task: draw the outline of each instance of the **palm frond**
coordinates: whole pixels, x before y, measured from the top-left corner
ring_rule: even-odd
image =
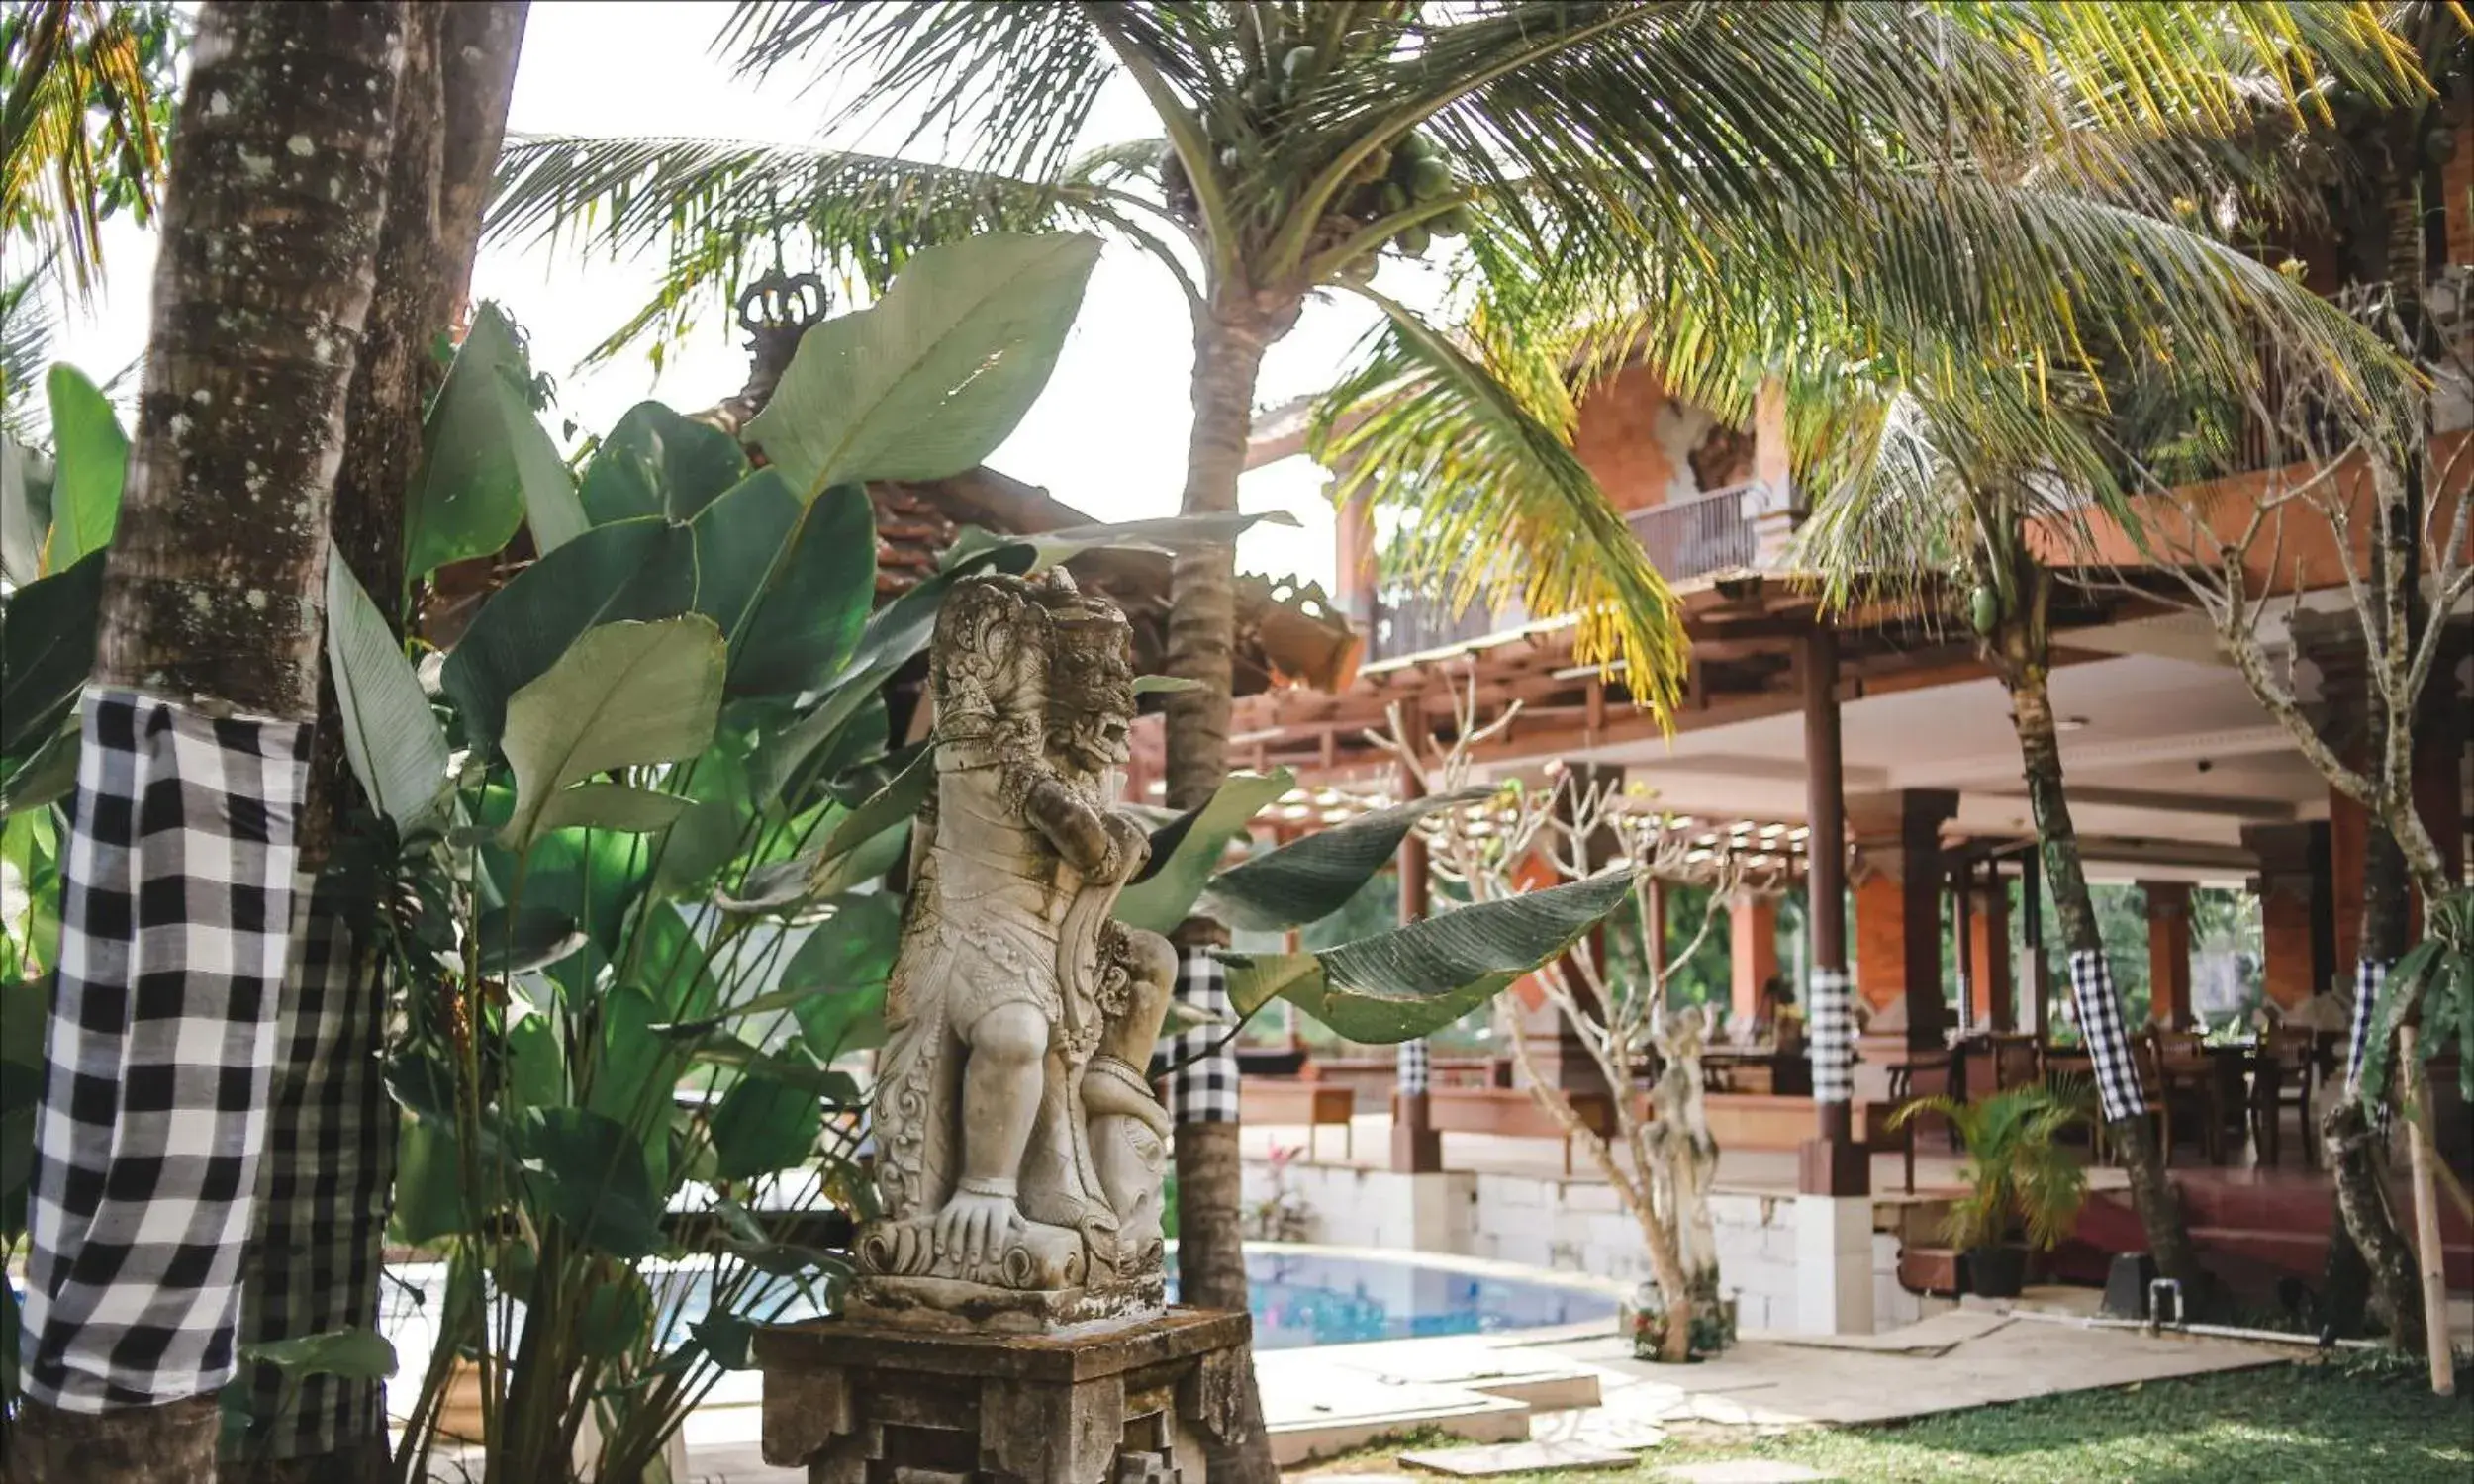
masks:
[[[1116,68],[1096,31],[1078,6],[1063,4],[993,4],[975,0],[935,0],[905,4],[851,3],[847,0],[741,0],[719,43],[737,53],[743,70],[761,77],[796,64],[813,61],[812,87],[828,76],[861,79],[829,123],[831,129],[904,115],[917,121],[900,146],[906,151],[933,136],[944,157],[995,173],[1032,179],[1050,179],[1073,153],[1100,88]]]
[[[46,0],[12,7],[0,17],[0,233],[33,241],[44,260],[66,269],[68,281],[80,295],[92,290],[101,268],[100,223],[116,212],[128,209],[143,222],[153,211],[164,168],[162,137],[169,124],[171,63],[181,25],[169,4],[105,4],[98,0]]]
[[[1364,493],[1377,503],[1410,510],[1399,550],[1409,573],[1448,580],[1456,603],[1518,596],[1533,612],[1578,615],[1577,651],[1584,660],[1624,661],[1626,682],[1637,702],[1665,717],[1679,695],[1683,638],[1674,597],[1570,444],[1575,412],[1555,359],[1543,359],[1514,332],[1491,333],[1482,320],[1465,348],[1393,301],[1370,293],[1388,321],[1359,370],[1319,405],[1310,438],[1318,460],[1341,471],[1336,499]]]
[[[652,331],[671,338],[700,312],[727,305],[745,281],[771,267],[792,261],[874,295],[917,250],[982,232],[1119,224],[1122,215],[1101,186],[1034,183],[991,172],[920,163],[889,156],[715,140],[602,139],[560,136],[511,136],[503,151],[485,231],[500,240],[549,240],[624,258],[658,250],[666,261],[659,292],[592,354],[598,360]]]

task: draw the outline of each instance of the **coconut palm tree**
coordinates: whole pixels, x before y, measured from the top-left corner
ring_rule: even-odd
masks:
[[[1830,298],[1869,332],[1932,355],[2006,363],[2068,339],[2074,304],[2053,285],[2079,277],[2119,286],[2125,253],[2187,316],[2238,320],[2265,290],[2250,263],[2093,200],[2021,185],[1984,164],[2032,156],[2058,185],[2117,184],[2156,168],[2131,151],[2044,148],[2082,114],[2111,119],[2227,111],[2221,54],[2260,55],[2289,88],[2320,58],[2374,87],[2391,64],[2368,6],[1929,5],[1376,3],[744,4],[724,36],[751,74],[802,65],[845,95],[831,125],[912,120],[905,141],[961,140],[946,159],[665,140],[520,139],[505,157],[495,228],[666,257],[661,289],[603,348],[681,328],[744,278],[794,252],[875,287],[917,244],[972,231],[1066,221],[1147,250],[1183,288],[1193,322],[1192,422],[1183,510],[1231,512],[1263,355],[1326,290],[1362,294],[1389,324],[1382,369],[1415,388],[1406,405],[1479,428],[1479,443],[1415,472],[1462,490],[1450,528],[1477,543],[1470,584],[1520,592],[1534,609],[1581,613],[1584,653],[1625,660],[1637,699],[1662,709],[1675,693],[1680,647],[1670,595],[1567,446],[1550,395],[1566,368],[1537,366],[1527,328],[1569,311],[1568,286],[1621,284],[1629,303],[1660,303],[1748,278]],[[1170,697],[1168,791],[1173,806],[1199,805],[1225,775],[1232,558],[1222,547],[1179,556],[1169,669],[1200,686]],[[1186,1292],[1202,1302],[1242,1305],[1232,1126],[1207,1126],[1179,1138]],[[1423,256],[1438,237],[1464,236],[1476,340],[1456,340],[1370,282],[1385,256]],[[1158,118],[1161,138],[1089,147],[1094,105],[1111,85],[1135,90]]]

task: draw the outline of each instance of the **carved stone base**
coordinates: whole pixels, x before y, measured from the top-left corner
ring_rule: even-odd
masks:
[[[941,1333],[1020,1336],[1047,1335],[1157,1320],[1166,1305],[1164,1278],[1156,1272],[1135,1280],[1061,1289],[1014,1289],[950,1278],[865,1275],[852,1284],[842,1304],[843,1316],[854,1323]]]
[[[762,1447],[768,1464],[807,1468],[810,1484],[1205,1484],[1201,1441],[1234,1442],[1250,1323],[1246,1315],[1180,1308],[1154,1319],[1081,1335],[1022,1336],[935,1334],[834,1318],[759,1332],[753,1349],[764,1378]]]

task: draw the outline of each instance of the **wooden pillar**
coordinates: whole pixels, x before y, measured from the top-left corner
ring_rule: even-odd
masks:
[[[2191,979],[2191,885],[2180,881],[2144,881],[2140,883],[2146,900],[2151,1006],[2150,1017],[2154,1025],[2187,1030],[2193,1023],[2190,999]]]
[[[1997,864],[1989,867],[1985,879],[1971,887],[1971,930],[1965,940],[1964,954],[1973,1000],[1972,1022],[1977,1028],[2005,1034],[2016,1030],[2017,1019],[2010,947],[2008,888]]]
[[[1749,1024],[1764,1014],[1763,989],[1779,971],[1776,943],[1776,901],[1771,897],[1746,889],[1737,889],[1728,903],[1730,932],[1731,1014]]]
[[[1944,874],[1939,843],[1941,824],[1956,812],[1957,794],[1951,790],[1908,789],[1852,801],[1849,813],[1863,881],[1856,890],[1856,979],[1860,990],[1877,1011],[1902,1002],[1906,1019],[1905,1040],[1910,1049],[1943,1048],[1946,1017],[1941,951],[1943,921],[1940,900]]]
[[[1440,1135],[1430,1124],[1430,1095],[1423,1070],[1427,1066],[1426,1049],[1422,1041],[1403,1048],[1402,1072],[1413,1065],[1421,1070],[1414,1078],[1404,1074],[1395,1090],[1390,1142],[1390,1168],[1395,1172],[1417,1174],[1441,1171]],[[1398,854],[1400,919],[1403,925],[1426,918],[1430,907],[1430,877],[1427,842],[1413,830],[1403,841]],[[1404,802],[1424,795],[1424,789],[1415,773],[1403,761],[1398,770],[1398,794]]]
[[[2331,855],[2331,823],[2325,822],[2244,825],[2241,843],[2257,858],[2258,872],[2249,884],[2261,903],[2264,992],[2273,1003],[2289,1011],[2332,986],[2342,962],[2337,953]]]
[[[1818,623],[1806,636],[1801,655],[1808,796],[1808,886],[1813,957],[1812,981],[1805,991],[1818,1092],[1825,1089],[1824,1067],[1834,1058],[1842,1070],[1852,1063],[1853,1047],[1847,997],[1848,949],[1845,914],[1846,818],[1836,634]],[[1850,1102],[1816,1097],[1817,1137],[1800,1147],[1798,1190],[1805,1195],[1859,1196],[1869,1192],[1869,1165],[1867,1150],[1854,1140]],[[1826,995],[1836,995],[1842,1011],[1834,1018],[1822,1002]]]
[[[2049,1044],[2051,1000],[2044,936],[2044,895],[2041,855],[2033,847],[2022,857],[2022,981],[2032,996],[2031,1026],[2040,1044]]]

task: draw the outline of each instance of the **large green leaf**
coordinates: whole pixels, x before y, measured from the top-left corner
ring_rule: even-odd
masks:
[[[564,789],[601,772],[681,760],[699,753],[711,742],[719,706],[724,648],[717,628],[700,614],[652,622],[608,624],[588,630],[549,671],[518,692],[509,703],[503,747],[518,783],[516,808],[500,838],[519,851],[556,819],[545,815]]]
[[[1488,798],[1494,789],[1476,785],[1452,793],[1421,798],[1367,813],[1248,859],[1210,879],[1198,911],[1237,930],[1278,933],[1321,919],[1345,904],[1390,862],[1407,834],[1430,813]]]
[[[458,1146],[452,1129],[424,1119],[404,1118],[400,1123],[397,1173],[389,1232],[395,1240],[415,1247],[470,1230],[462,1187]]]
[[[933,756],[923,750],[879,791],[836,823],[819,849],[750,872],[737,891],[715,896],[722,909],[739,913],[769,913],[834,896],[890,870],[909,826],[934,784]]]
[[[501,906],[484,911],[473,926],[477,965],[483,974],[495,976],[511,975],[546,967],[573,954],[585,945],[587,938],[570,915],[556,908],[528,905],[513,910]]]
[[[528,567],[489,599],[443,664],[442,685],[462,720],[467,741],[485,755],[498,749],[510,696],[552,667],[589,627],[620,621],[670,618],[689,612],[694,606],[697,574],[692,532],[656,517],[599,526]]]
[[[979,464],[1009,434],[1046,383],[1100,250],[1097,238],[1081,234],[988,234],[932,247],[910,258],[882,297],[865,311],[825,321],[807,331],[771,402],[746,432],[810,497],[837,483],[879,480],[934,480],[960,474]]]
[[[422,461],[406,494],[407,569],[418,578],[449,563],[500,551],[530,511],[538,544],[545,553],[580,534],[580,514],[563,461],[529,406],[529,365],[516,331],[494,304],[481,305],[424,423]]]
[[[1211,800],[1157,831],[1152,838],[1152,858],[1142,874],[1120,893],[1114,915],[1126,925],[1161,933],[1170,932],[1189,915],[1232,842],[1244,833],[1254,816],[1295,786],[1294,775],[1285,768],[1267,774],[1237,773],[1224,780]]]
[[[821,1133],[821,1106],[815,1093],[764,1075],[743,1075],[731,1087],[712,1115],[711,1129],[718,1175],[723,1179],[739,1180],[795,1166],[813,1153]]]
[[[814,929],[794,955],[783,975],[785,985],[800,995],[792,1007],[809,1051],[824,1061],[882,1044],[885,990],[899,944],[904,901],[889,893],[877,892],[839,897],[833,915]]]
[[[748,475],[748,460],[735,440],[714,426],[685,417],[657,402],[645,401],[629,409],[603,439],[585,469],[579,494],[586,513],[595,525],[649,515],[660,515],[685,523]]]
[[[646,1257],[661,1247],[660,1206],[642,1145],[624,1124],[586,1108],[564,1107],[534,1110],[521,1127],[520,1150],[527,1166],[527,1182],[541,1208],[555,1218],[586,1246],[622,1259]]]
[[[768,587],[762,591],[731,642],[728,688],[734,695],[790,695],[818,687],[839,671],[858,641],[874,605],[876,570],[875,510],[863,485],[838,485],[823,491],[808,508]]]
[[[1274,998],[1285,998],[1346,1039],[1369,1044],[1391,1044],[1421,1037],[1450,1024],[1521,977],[1561,955],[1623,901],[1633,887],[1630,873],[1619,870],[1568,885],[1473,904],[1359,941],[1312,953],[1262,955],[1224,954],[1231,1006],[1248,1016]]]
[[[0,435],[0,577],[19,588],[35,581],[44,571],[44,549],[51,524],[50,498],[54,467],[48,458],[5,435]]]
[[[72,711],[93,663],[105,559],[104,553],[93,550],[72,564],[0,599],[0,757],[17,759],[31,754],[59,729]]]
[[[754,472],[706,504],[691,520],[699,566],[696,610],[712,618],[727,639],[734,637],[785,547],[799,526],[804,508],[799,494],[780,470],[769,468]]]
[[[52,367],[48,380],[54,443],[54,473],[51,491],[51,527],[46,550],[45,571],[58,573],[109,544],[117,524],[131,447],[108,400],[82,373],[64,365]]]
[[[399,641],[342,557],[330,544],[327,581],[327,658],[335,693],[347,760],[373,805],[405,834],[434,817],[449,795],[449,751],[444,733]]]
[[[693,800],[685,796],[599,780],[586,782],[552,794],[533,823],[535,833],[564,828],[585,828],[648,834],[666,830],[692,806]]]
[[[241,1359],[272,1366],[292,1378],[315,1374],[328,1374],[349,1379],[383,1379],[397,1374],[397,1356],[391,1344],[375,1330],[355,1326],[286,1340],[245,1344],[238,1348]]]
[[[1028,572],[1041,572],[1094,550],[1112,549],[1168,553],[1232,543],[1244,532],[1259,523],[1296,527],[1299,522],[1286,511],[1169,516],[1135,521],[1090,524],[1028,534],[997,534],[976,526],[963,528],[940,562],[949,568],[1004,547],[1028,547],[1032,554]]]

